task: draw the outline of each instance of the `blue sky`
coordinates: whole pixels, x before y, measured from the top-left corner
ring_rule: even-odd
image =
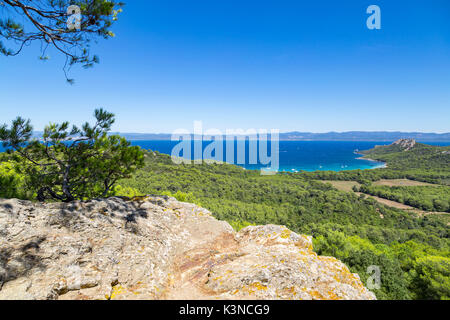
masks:
[[[129,0],[114,29],[116,38],[105,41],[101,40],[93,49],[100,57],[100,64],[88,71],[76,66],[69,75],[77,80],[74,86],[67,85],[62,70],[64,60],[54,51],[50,51],[51,61],[39,62],[39,46],[30,46],[18,57],[0,57],[0,123],[9,122],[18,115],[31,118],[36,129],[42,129],[49,121],[56,122],[67,120],[77,123],[90,119],[94,108],[102,107],[118,115],[113,130],[125,132],[170,132],[181,127],[191,131],[195,120],[202,120],[204,128],[256,128],[318,132],[364,130],[450,132],[450,0],[402,1],[363,0],[321,1],[168,0],[160,1]],[[366,8],[372,4],[380,5],[382,15],[382,30],[369,30],[366,26]]]

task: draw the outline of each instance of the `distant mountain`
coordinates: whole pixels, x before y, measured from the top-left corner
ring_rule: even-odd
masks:
[[[309,133],[305,132],[292,132],[280,134],[280,140],[292,140],[296,141],[300,140],[327,141],[393,141],[401,139],[414,139],[418,141],[432,142],[435,141],[450,141],[450,133],[445,133],[441,134],[433,133],[407,132],[387,132],[383,131],[377,132],[352,131],[348,132]]]
[[[419,142],[450,142],[450,132],[441,134],[435,133],[407,132],[390,132],[382,131],[376,132],[354,131],[348,132],[335,132],[321,133],[299,132],[294,132],[280,133],[280,140],[287,141],[365,141],[390,142],[402,139],[413,139]],[[114,132],[110,134],[117,134],[122,136],[129,140],[171,140],[171,134],[167,133],[126,133]],[[40,137],[42,132],[37,131],[32,134],[36,137]]]
[[[381,141],[387,141],[389,142],[401,139],[414,139],[418,141],[427,142],[450,141],[450,132],[441,134],[433,133],[407,132],[386,132],[382,131],[378,132],[350,131],[352,132],[341,132],[343,133],[335,132],[321,133],[299,132],[289,132],[280,134],[280,140],[289,141]],[[121,135],[130,140],[171,140],[171,134],[120,133],[115,133]]]
[[[129,140],[170,140],[171,138],[171,134],[167,134],[161,133],[163,134],[143,133],[127,133],[113,132],[115,133],[110,133],[116,135],[120,135],[124,137]]]

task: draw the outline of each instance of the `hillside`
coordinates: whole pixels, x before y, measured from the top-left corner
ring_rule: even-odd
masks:
[[[391,144],[379,146],[369,150],[356,151],[364,156],[362,158],[385,162],[388,167],[371,170],[354,170],[338,172],[333,171],[305,172],[301,174],[304,177],[319,180],[337,180],[356,181],[360,183],[365,184],[383,179],[407,179],[440,185],[450,185],[450,146],[443,147],[439,146],[435,146],[419,143],[413,139],[401,139]]]
[[[258,171],[245,170],[236,166],[225,164],[175,165],[169,156],[149,151],[146,156],[145,167],[137,172],[133,178],[120,181],[121,192],[139,194],[163,194],[172,195],[182,201],[193,202],[209,210],[218,219],[227,221],[236,229],[251,225],[269,224],[284,225],[295,232],[314,236],[314,248],[319,254],[334,256],[347,264],[351,271],[360,275],[361,279],[365,284],[370,275],[367,268],[372,265],[379,265],[385,272],[381,289],[373,290],[379,299],[438,299],[442,297],[450,297],[450,284],[437,280],[444,276],[441,269],[450,262],[449,240],[449,231],[446,219],[440,216],[420,217],[413,213],[391,208],[352,193],[339,191],[331,186],[317,181],[305,174],[280,174],[273,176],[261,176]],[[436,271],[434,274],[422,275],[428,267]],[[426,281],[418,280],[423,276]],[[410,252],[407,256],[404,251]]]
[[[343,263],[333,258],[319,256],[313,251],[311,238],[296,234],[284,227],[271,225],[245,228],[237,234],[228,223],[215,220],[208,211],[192,204],[182,203],[167,197],[142,197],[134,199],[113,198],[66,204],[58,203],[41,205],[26,201],[10,200],[0,200],[0,244],[0,299],[118,300],[129,299],[363,299],[375,299],[374,295],[364,287],[357,275],[352,274]]]
[[[401,139],[390,145],[384,146],[378,146],[371,150],[361,151],[362,154],[367,158],[387,162],[389,168],[402,170],[407,169],[424,169],[432,171],[439,171],[446,172],[450,171],[450,146],[445,147],[426,145],[427,144],[418,143],[413,139]]]

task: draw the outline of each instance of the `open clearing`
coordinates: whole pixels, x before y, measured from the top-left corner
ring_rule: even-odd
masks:
[[[450,213],[444,212],[431,212],[423,211],[414,207],[397,202],[375,196],[370,195],[358,192],[355,193],[358,195],[364,195],[366,198],[369,197],[374,199],[381,204],[391,207],[415,213],[421,216],[433,214],[449,215]],[[389,186],[415,186],[434,185],[421,182],[405,179],[393,179],[391,180],[381,180],[374,183],[375,184]],[[359,182],[351,181],[340,181],[322,180],[318,180],[321,182],[330,184],[337,189],[341,191],[349,192],[353,192],[353,186],[360,186]],[[386,184],[390,182],[390,185]]]
[[[370,195],[358,192],[355,193],[359,195],[363,195],[367,198],[371,198],[375,199],[378,203],[391,207],[415,213],[419,215],[419,216],[436,215],[441,215],[445,216],[450,215],[450,213],[446,212],[440,212],[424,211],[414,207],[397,202],[375,196]]]
[[[332,185],[337,189],[341,191],[352,192],[353,190],[352,191],[353,186],[361,187],[360,186],[360,184],[358,182],[354,181],[339,181],[323,180],[319,180],[324,183],[328,183]]]
[[[363,194],[365,193],[356,192],[357,195],[365,195],[367,199],[369,197],[374,199],[378,202],[387,206],[392,207],[399,209],[411,211],[415,211],[419,212],[420,210],[411,206],[407,205],[397,202],[371,195]]]
[[[436,186],[436,185],[428,183],[417,181],[406,179],[383,179],[373,183],[373,185],[378,186],[390,186],[388,187],[397,186]]]

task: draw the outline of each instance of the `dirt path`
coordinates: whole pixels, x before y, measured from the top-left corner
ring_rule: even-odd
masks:
[[[409,212],[413,212],[421,216],[431,215],[436,214],[446,215],[450,214],[446,212],[434,212],[424,211],[411,206],[407,205],[394,201],[371,195],[359,192],[355,192],[358,196],[363,195],[367,198],[372,198],[381,204],[394,208],[404,210]],[[397,186],[417,186],[434,185],[416,181],[405,179],[397,179],[387,180],[385,179],[374,182],[374,185]],[[354,192],[352,188],[355,186],[359,187],[361,185],[355,181],[342,181],[320,180],[321,182],[330,184],[337,189],[341,191],[350,192]]]
[[[357,195],[363,195],[367,198],[372,198],[376,200],[378,202],[387,206],[403,210],[414,211],[418,210],[419,211],[418,209],[411,206],[407,205],[394,201],[386,199],[371,195],[359,192],[356,192]]]

